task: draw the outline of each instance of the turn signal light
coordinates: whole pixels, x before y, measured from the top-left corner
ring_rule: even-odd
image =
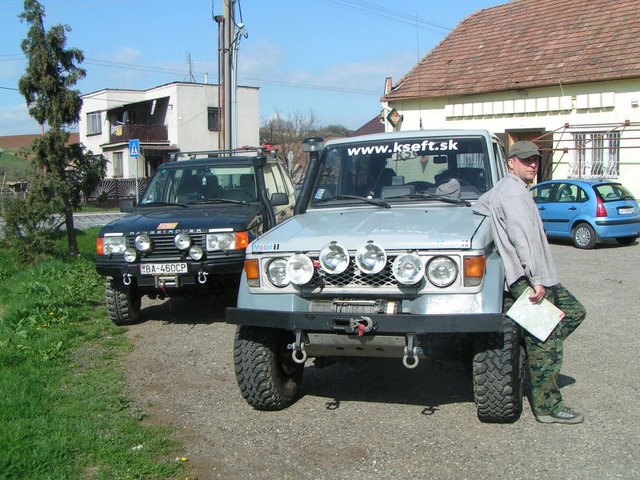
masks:
[[[477,286],[481,284],[486,270],[486,258],[483,256],[466,256],[464,259],[464,286]]]
[[[244,264],[244,268],[247,280],[248,285],[254,287],[260,287],[260,276],[258,260],[256,259],[252,259],[250,260],[245,260]]]

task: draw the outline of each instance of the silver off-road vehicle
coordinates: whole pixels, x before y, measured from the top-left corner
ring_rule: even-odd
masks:
[[[488,422],[513,422],[521,414],[523,357],[519,327],[503,314],[504,267],[494,248],[489,219],[473,212],[473,203],[505,174],[505,157],[499,140],[486,131],[428,130],[353,137],[331,141],[322,147],[320,139],[308,139],[305,145],[312,154],[293,217],[260,236],[248,246],[236,307],[227,309],[227,323],[238,324],[234,347],[235,373],[244,400],[257,409],[279,410],[295,401],[307,360],[313,357],[316,365],[355,357],[396,357],[408,368],[415,368],[422,359],[464,359],[472,366],[474,394],[479,419]]]

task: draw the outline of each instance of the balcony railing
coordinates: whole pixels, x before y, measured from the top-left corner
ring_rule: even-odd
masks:
[[[110,143],[124,142],[133,139],[138,139],[141,141],[167,141],[168,139],[167,127],[163,125],[118,125],[111,128]]]

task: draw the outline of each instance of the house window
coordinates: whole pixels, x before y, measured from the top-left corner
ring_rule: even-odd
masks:
[[[114,152],[112,161],[113,165],[113,177],[120,177],[120,179],[123,175],[123,153],[121,152]]]
[[[220,131],[220,108],[214,107],[210,107],[207,109],[208,129],[211,131]]]
[[[571,166],[571,170],[569,176],[575,178],[588,178],[615,177],[619,176],[620,132],[595,132],[591,133],[573,133],[575,148],[574,158]]]
[[[101,133],[101,124],[102,126],[101,118],[101,112],[92,112],[87,114],[87,135],[93,135]]]

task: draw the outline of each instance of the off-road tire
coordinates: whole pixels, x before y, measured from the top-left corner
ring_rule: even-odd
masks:
[[[138,322],[140,318],[141,302],[141,295],[136,292],[132,287],[128,287],[121,285],[117,285],[115,281],[111,278],[107,278],[105,284],[105,295],[106,303],[110,319],[116,325],[130,325]]]
[[[521,415],[523,403],[523,392],[524,350],[521,344],[521,331],[519,326],[505,315],[503,323],[503,334],[487,334],[477,335],[474,339],[474,355],[472,364],[474,397],[477,409],[477,415],[480,421],[490,423],[508,423],[515,422]]]
[[[295,363],[286,345],[294,340],[292,333],[274,329],[245,326],[238,326],[235,336],[234,345],[234,363],[237,382],[243,397],[251,406],[258,410],[281,410],[292,404],[297,397],[299,387],[302,381],[304,365]]]

